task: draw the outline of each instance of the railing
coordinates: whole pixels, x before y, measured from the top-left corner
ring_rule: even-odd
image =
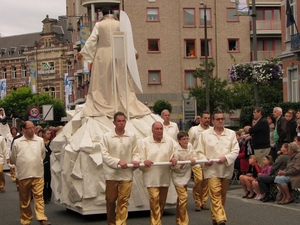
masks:
[[[295,34],[291,35],[291,50],[296,50],[300,48],[300,33]]]
[[[257,51],[257,60],[259,61],[263,61],[274,58],[278,58],[276,57],[281,54],[282,51],[280,50],[270,50],[268,51]],[[254,59],[254,54],[252,50],[251,55],[251,61],[255,60]]]
[[[257,20],[256,23],[256,29],[259,30],[281,30],[281,20]],[[250,29],[253,30],[253,23],[251,20],[250,25]]]

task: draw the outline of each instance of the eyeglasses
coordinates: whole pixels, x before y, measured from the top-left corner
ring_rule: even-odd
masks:
[[[217,118],[214,120],[221,121],[225,120],[225,118]]]

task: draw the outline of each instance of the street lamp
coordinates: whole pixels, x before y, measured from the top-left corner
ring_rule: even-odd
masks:
[[[256,64],[257,62],[257,38],[256,21],[256,11],[255,0],[252,0],[252,15],[251,13],[252,21],[253,39],[252,43],[253,49],[253,60],[252,65]],[[259,106],[258,91],[258,85],[255,81],[254,84],[254,98],[255,104],[254,104],[256,107]]]
[[[210,112],[210,107],[209,100],[210,102],[209,93],[209,79],[208,62],[208,47],[207,30],[207,17],[206,13],[207,5],[202,2],[200,2],[200,6],[201,4],[204,8],[204,43],[205,41],[204,45],[205,51],[204,49],[205,57],[205,78],[206,96],[206,111]]]

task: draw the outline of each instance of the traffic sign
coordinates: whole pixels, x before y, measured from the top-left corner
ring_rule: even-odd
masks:
[[[29,116],[33,118],[35,118],[39,117],[40,113],[39,107],[36,106],[32,106],[29,110]]]

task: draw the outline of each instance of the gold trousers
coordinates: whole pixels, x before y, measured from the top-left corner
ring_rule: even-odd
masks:
[[[176,215],[176,224],[179,225],[188,225],[189,221],[188,213],[187,209],[188,195],[186,186],[175,186],[176,191],[178,196],[177,200]]]
[[[194,178],[193,197],[196,205],[199,206],[203,206],[201,205],[206,204],[206,202],[208,198],[208,180],[206,179],[204,179],[203,171],[201,167],[197,166],[193,166],[192,169],[194,177]]]
[[[107,221],[108,225],[126,225],[126,221],[128,216],[128,201],[130,197],[132,185],[132,181],[119,181],[107,180],[106,183],[106,203],[107,217]],[[117,205],[116,203],[117,200]]]
[[[15,168],[10,168],[11,181],[12,180],[14,183],[16,181],[16,177]]]
[[[167,197],[168,189],[168,187],[148,187],[147,190],[148,190],[150,206],[150,225],[162,225],[161,218],[163,214],[164,209]]]
[[[0,164],[0,188],[4,188],[5,186],[5,176],[3,170],[3,164]]]
[[[225,210],[224,208],[226,199],[226,194],[228,189],[229,183],[229,179],[223,178],[208,178],[208,186],[210,197],[211,210],[212,220],[217,222],[222,221],[227,221]]]
[[[19,189],[20,209],[20,220],[21,224],[25,225],[26,224],[30,224],[33,217],[33,216],[30,204],[31,202],[31,196],[33,196],[35,213],[38,221],[43,220],[47,220],[47,218],[44,212],[43,187],[44,189],[44,179],[42,178],[27,178],[29,179],[20,180],[18,181],[19,185]]]

